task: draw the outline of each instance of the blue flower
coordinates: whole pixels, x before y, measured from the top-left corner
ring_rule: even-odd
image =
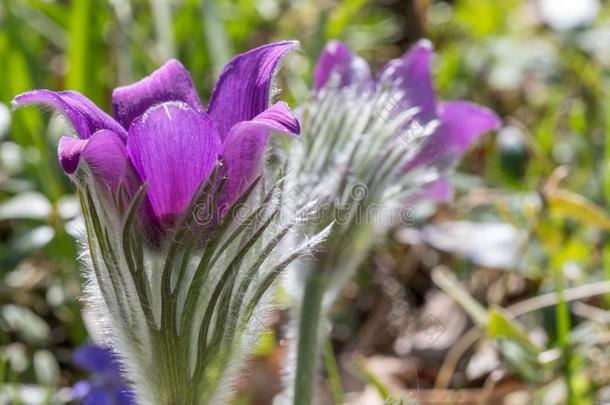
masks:
[[[76,383],[72,388],[73,399],[84,405],[135,405],[132,393],[125,384],[121,376],[118,363],[116,358],[110,349],[94,345],[84,345],[77,349],[73,354],[73,362],[80,368],[91,373],[89,380],[82,380]]]

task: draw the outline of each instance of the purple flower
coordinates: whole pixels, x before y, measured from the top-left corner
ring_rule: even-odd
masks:
[[[77,366],[90,374],[90,378],[86,380],[82,380],[76,383],[72,388],[73,399],[85,405],[135,405],[133,393],[129,390],[122,379],[118,363],[110,349],[94,345],[85,345],[76,349],[73,355],[73,361]]]
[[[401,95],[388,106],[390,115],[396,115],[412,108],[418,108],[414,119],[424,124],[434,120],[438,120],[438,125],[418,153],[404,168],[409,170],[438,163],[447,164],[456,164],[472,143],[482,134],[499,128],[502,122],[493,111],[473,103],[462,100],[438,102],[431,74],[432,44],[427,40],[420,40],[403,57],[389,61],[378,73],[376,77],[372,77],[367,63],[360,57],[352,53],[346,45],[337,41],[329,42],[318,59],[314,74],[314,87],[318,92],[329,86],[360,86],[364,88],[373,88],[387,86],[398,87]],[[439,184],[432,184],[420,195],[437,200],[447,200],[452,194],[450,186],[446,181],[441,179]]]
[[[84,96],[74,91],[55,92],[47,90],[35,90],[17,96],[13,101],[14,105],[42,104],[55,108],[67,117],[78,137],[65,136],[60,139],[58,154],[61,166],[68,175],[76,175],[84,166],[105,192],[115,193],[121,183],[133,197],[142,183],[147,183],[146,198],[143,207],[144,223],[153,229],[171,227],[186,210],[199,187],[208,180],[218,164],[222,164],[223,187],[218,198],[225,207],[233,204],[259,174],[263,154],[269,136],[273,131],[296,136],[300,131],[299,123],[288,106],[283,101],[270,106],[270,87],[279,63],[285,54],[297,46],[295,40],[266,45],[235,57],[224,67],[212,93],[207,108],[202,105],[189,73],[179,61],[171,60],[147,77],[131,85],[115,89],[112,96],[113,116],[106,114]]]
[[[262,326],[262,320],[270,305],[266,297],[280,273],[325,238],[329,231],[318,232],[288,252],[284,244],[305,214],[299,211],[292,217],[280,219],[284,189],[269,175],[262,176],[262,162],[269,135],[275,132],[296,135],[301,131],[299,122],[285,103],[270,104],[271,85],[281,59],[298,44],[292,40],[263,46],[233,58],[223,69],[205,108],[202,104],[187,70],[175,59],[135,84],[115,89],[112,96],[113,116],[106,114],[77,92],[32,91],[15,97],[14,105],[41,104],[55,108],[68,118],[77,135],[61,137],[58,154],[61,166],[75,184],[82,208],[87,240],[83,252],[86,300],[94,307],[93,317],[107,332],[113,346],[126,361],[124,371],[139,404],[224,403],[235,382],[235,375]],[[120,381],[118,372],[109,366],[108,355],[90,348],[80,358],[80,363],[95,373],[95,380],[77,384],[75,391],[92,402],[118,400],[124,390],[112,388]]]

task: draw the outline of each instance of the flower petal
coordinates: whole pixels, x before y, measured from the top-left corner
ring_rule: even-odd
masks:
[[[227,206],[232,204],[248,187],[260,172],[261,162],[270,134],[276,132],[291,135],[297,135],[300,131],[299,122],[287,105],[283,102],[279,102],[257,116],[252,120],[239,123],[230,130],[223,147],[223,161],[227,169],[227,182],[223,191],[222,201]]]
[[[110,405],[114,404],[114,399],[108,391],[104,386],[95,385],[87,397],[82,400],[82,405]]]
[[[212,93],[209,102],[208,113],[213,120],[219,132],[221,139],[225,139],[230,129],[239,122],[251,120],[268,108],[270,100],[270,88],[279,63],[284,56],[298,45],[298,41],[284,41],[263,46],[237,56],[228,62],[223,69]]]
[[[73,353],[73,362],[79,367],[91,373],[102,374],[110,374],[115,373],[116,367],[116,361],[110,349],[91,344],[78,347]]]
[[[87,144],[89,139],[82,139],[71,136],[64,136],[59,140],[58,149],[58,154],[60,165],[67,174],[73,174],[78,168],[82,152]]]
[[[83,151],[82,157],[91,171],[95,179],[109,187],[112,190],[116,190],[121,181],[126,181],[129,192],[133,192],[135,188],[134,183],[135,179],[128,159],[126,146],[123,142],[114,132],[107,130],[100,130],[91,137]]]
[[[439,179],[425,186],[408,200],[413,203],[416,203],[424,201],[443,202],[449,202],[453,199],[454,191],[453,186],[445,179]]]
[[[208,178],[216,164],[221,146],[217,133],[210,118],[204,112],[196,111],[183,102],[166,102],[153,107],[134,121],[130,128],[127,144],[128,154],[142,181],[148,183],[147,193],[156,218],[161,222],[171,222],[177,215],[181,214],[191,201],[195,192],[202,182]]]
[[[455,160],[459,159],[478,136],[486,132],[498,129],[501,125],[501,121],[495,113],[487,108],[465,101],[448,101],[440,104],[438,113],[440,124],[433,134],[429,137],[421,151],[408,166],[406,169],[421,165],[434,163],[438,158],[449,155]]]
[[[74,400],[81,400],[81,401],[85,398],[91,393],[92,389],[92,383],[88,381],[84,380],[80,380],[74,384],[71,390],[72,398]]]
[[[415,107],[419,108],[416,118],[422,121],[423,124],[436,118],[436,96],[431,74],[431,60],[433,52],[433,48],[431,42],[427,40],[420,40],[401,58],[390,61],[381,71],[379,77],[380,82],[384,82],[391,81],[396,83],[404,93],[400,99],[396,100],[396,111],[405,111],[411,108]]]
[[[81,139],[89,138],[96,131],[102,129],[109,129],[116,133],[123,138],[126,138],[127,132],[111,117],[80,93],[73,91],[54,92],[49,90],[42,89],[27,92],[16,96],[12,103],[14,106],[20,106],[36,104],[49,106],[56,109],[61,113],[66,116]]]
[[[92,133],[102,129],[107,129],[112,131],[124,140],[126,139],[127,133],[118,122],[113,119],[110,115],[103,111],[84,95],[76,91],[69,90],[61,92],[61,93],[64,98],[74,104],[76,108],[82,111],[83,115],[89,120]]]
[[[334,75],[338,75],[339,79],[338,83],[332,83],[342,87],[356,83],[365,83],[371,80],[371,72],[368,63],[362,58],[352,53],[348,47],[343,43],[339,41],[330,41],[324,48],[318,59],[314,73],[314,87],[317,92],[325,86]]]
[[[132,121],[156,104],[168,101],[181,101],[187,104],[194,110],[202,109],[200,100],[189,73],[179,61],[172,59],[147,77],[133,84],[117,88],[113,92],[112,98],[113,112],[117,120],[124,128],[128,130]]]
[[[448,101],[440,104],[438,111],[440,125],[436,132],[438,139],[447,149],[456,151],[460,156],[464,153],[477,137],[486,132],[493,131],[499,129],[501,125],[501,121],[497,115],[489,109],[470,102],[462,101]]]
[[[135,180],[128,172],[129,168],[129,164],[125,145],[120,137],[110,130],[99,130],[88,139],[81,139],[70,136],[65,136],[60,139],[58,150],[59,160],[62,167],[67,174],[73,174],[78,169],[81,159],[86,163],[96,181],[107,186],[112,190],[116,190],[121,180],[130,182],[131,189],[135,188],[133,184]]]

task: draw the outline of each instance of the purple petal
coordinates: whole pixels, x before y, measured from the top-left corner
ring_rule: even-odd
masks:
[[[254,118],[253,120],[239,123],[230,130],[223,147],[223,160],[226,167],[228,179],[224,189],[222,201],[230,206],[248,187],[260,172],[261,162],[267,143],[269,135],[274,132],[296,135],[300,132],[299,122],[285,103],[281,102],[274,105]]]
[[[221,139],[225,139],[230,129],[239,122],[251,120],[268,108],[270,100],[270,89],[279,63],[286,54],[299,44],[295,41],[284,41],[263,46],[237,56],[227,63],[223,69],[212,93],[209,102],[208,113],[213,120],[219,132]]]
[[[13,101],[13,105],[19,106],[36,104],[50,106],[66,116],[81,139],[89,138],[93,133],[101,129],[109,129],[116,133],[122,138],[126,138],[127,132],[111,117],[80,93],[73,91],[55,92],[43,89],[41,90],[35,90],[18,95]]]
[[[116,365],[112,351],[110,349],[91,344],[82,346],[76,349],[73,354],[73,362],[82,369],[92,373],[102,374],[113,373],[116,368]]]
[[[58,146],[58,154],[60,165],[67,174],[73,174],[78,168],[82,152],[89,140],[85,139],[82,139],[71,136],[63,136],[60,140]]]
[[[448,101],[440,104],[438,111],[440,125],[436,132],[436,135],[440,142],[449,150],[454,150],[461,156],[474,141],[483,133],[499,129],[501,125],[501,121],[497,115],[489,109],[470,102],[462,101]]]
[[[348,47],[343,43],[339,41],[330,41],[324,48],[318,59],[314,73],[314,87],[317,92],[325,86],[334,75],[338,75],[339,79],[338,83],[334,83],[341,87],[356,83],[365,83],[371,81],[371,73],[367,62],[362,58],[352,53]]]
[[[420,40],[401,58],[390,61],[380,72],[379,79],[382,82],[390,81],[395,82],[404,93],[404,95],[397,102],[396,110],[399,112],[415,107],[419,108],[416,118],[425,123],[436,118],[436,96],[431,74],[431,60],[433,52],[433,48],[431,42],[427,40]]]
[[[100,182],[107,185],[112,190],[116,190],[122,180],[129,182],[135,181],[130,174],[131,169],[127,155],[127,150],[123,142],[114,132],[107,130],[102,130],[93,134],[83,152],[82,157],[91,171],[94,177]],[[133,184],[128,184],[130,191],[134,189]]]
[[[94,386],[91,392],[82,400],[82,405],[116,405],[114,399],[105,387],[98,386]]]
[[[148,183],[148,196],[156,218],[162,222],[169,222],[182,213],[191,201],[196,190],[210,175],[217,161],[220,149],[220,141],[210,118],[203,112],[196,111],[183,102],[167,102],[153,107],[134,121],[130,128],[127,146],[128,154],[142,181]]]
[[[86,162],[93,175],[96,180],[114,190],[118,187],[120,181],[129,179],[133,182],[133,176],[128,176],[129,166],[126,149],[122,139],[116,134],[109,130],[100,130],[95,133],[88,139],[81,139],[70,136],[65,136],[60,139],[58,150],[59,160],[62,167],[67,174],[72,174],[78,169],[81,159]]]
[[[410,202],[415,203],[422,201],[449,202],[453,199],[454,190],[452,185],[448,181],[444,179],[440,179],[433,182],[425,186],[425,187],[410,198]]]
[[[253,124],[266,126],[269,130],[273,130],[279,132],[291,135],[299,135],[301,128],[298,120],[288,105],[284,102],[280,101],[256,116],[253,120],[249,121],[249,123]],[[226,137],[225,146],[230,139],[230,137]],[[229,133],[229,134],[230,136],[233,131],[233,127]],[[243,122],[243,124],[247,124],[248,122]]]
[[[133,84],[115,89],[112,96],[113,113],[117,120],[125,129],[129,129],[130,124],[147,110],[156,104],[169,101],[181,101],[187,104],[194,110],[202,109],[200,100],[189,73],[179,61],[172,59],[147,77]]]
[[[440,125],[430,137],[420,152],[408,166],[407,169],[424,164],[431,164],[442,156],[452,155],[452,159],[459,159],[478,136],[486,132],[498,129],[502,125],[499,117],[491,110],[466,101],[448,101],[440,104],[438,111]]]
[[[74,384],[71,391],[73,399],[76,400],[81,400],[85,398],[92,390],[92,386],[91,382],[85,380],[81,380]]]
[[[76,108],[82,112],[85,117],[89,120],[92,133],[102,129],[107,129],[112,131],[125,140],[127,136],[127,131],[125,131],[117,121],[98,107],[90,100],[79,92],[68,90],[61,93],[66,100],[70,100]]]

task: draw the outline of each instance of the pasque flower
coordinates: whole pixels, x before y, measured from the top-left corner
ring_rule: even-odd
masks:
[[[300,205],[315,198],[323,208],[313,226],[326,226],[334,221],[336,230],[352,240],[360,234],[354,230],[381,230],[407,219],[409,205],[422,198],[448,202],[453,192],[448,179],[452,171],[468,148],[481,134],[499,128],[500,121],[496,114],[487,108],[462,100],[438,102],[431,75],[432,44],[422,39],[402,57],[389,62],[374,76],[367,63],[341,42],[333,41],[324,48],[315,67],[313,83],[314,94],[299,107],[303,132],[299,141],[290,145],[286,164]],[[326,249],[325,259],[337,259],[354,245],[335,237],[325,241],[326,246],[337,241],[337,249]],[[338,286],[345,279],[339,266],[333,265],[326,269],[331,278],[339,277]],[[348,253],[346,257],[353,264],[359,262],[359,254]],[[368,249],[357,249],[365,254]]]
[[[190,404],[223,403],[227,391],[231,389],[235,371],[260,327],[260,314],[266,310],[266,293],[280,272],[317,242],[315,238],[284,254],[279,244],[298,219],[278,222],[280,187],[260,180],[265,148],[271,133],[299,134],[299,123],[285,103],[270,104],[271,85],[281,59],[298,44],[290,40],[263,46],[233,58],[223,69],[205,108],[202,104],[189,74],[180,62],[173,59],[138,83],[115,89],[112,96],[113,116],[106,114],[84,96],[74,91],[35,90],[15,97],[14,105],[39,104],[53,107],[67,117],[77,135],[60,138],[58,159],[64,171],[73,179],[80,197],[87,231],[88,251],[84,254],[87,296],[108,336],[108,344],[117,349],[140,404]]]
[[[432,43],[427,40],[421,40],[416,44],[402,57],[389,62],[373,77],[366,61],[351,52],[345,44],[335,41],[328,44],[320,56],[314,72],[314,87],[318,93],[328,87],[343,88],[352,87],[369,88],[371,93],[380,95],[385,89],[393,92],[392,99],[384,101],[385,105],[380,105],[381,114],[377,114],[389,120],[410,109],[414,112],[409,123],[417,122],[421,125],[436,121],[437,126],[426,139],[421,148],[405,165],[405,171],[441,162],[455,164],[481,134],[499,128],[500,122],[497,115],[487,108],[462,100],[438,102],[431,75]],[[439,179],[438,183],[430,186],[430,197],[437,200],[448,200],[451,193],[451,187],[446,179]]]
[[[430,65],[433,53],[430,41],[422,40],[413,46],[405,55],[386,64],[377,74],[373,75],[367,62],[353,53],[341,42],[333,41],[324,48],[315,67],[312,96],[299,107],[302,129],[301,141],[290,144],[286,160],[288,174],[299,205],[314,199],[319,202],[317,219],[304,225],[311,229],[333,225],[331,233],[321,246],[319,254],[297,273],[304,288],[300,303],[300,312],[295,315],[296,340],[296,369],[288,372],[292,377],[287,392],[294,404],[308,405],[312,402],[317,345],[324,332],[325,316],[336,295],[359,266],[373,244],[375,236],[400,223],[411,223],[411,205],[422,198],[449,202],[452,192],[448,177],[470,145],[483,133],[500,127],[498,116],[488,109],[466,101],[438,102],[432,79]]]
[[[257,177],[263,152],[271,131],[295,135],[299,133],[299,123],[283,101],[269,107],[270,84],[278,63],[284,54],[296,46],[296,42],[283,42],[264,46],[234,58],[224,69],[212,94],[207,108],[203,108],[189,73],[179,61],[172,60],[140,82],[115,89],[112,96],[113,118],[102,111],[84,96],[74,91],[54,92],[46,90],[36,90],[19,95],[14,100],[14,105],[38,104],[51,106],[65,115],[75,129],[77,137],[65,136],[60,140],[58,153],[61,166],[67,174],[75,175],[81,165],[86,165],[94,179],[112,192],[123,182],[132,195],[142,183],[147,183],[146,198],[148,206],[146,223],[152,230],[173,225],[190,203],[198,187],[210,177],[219,160],[223,161],[227,184],[223,187],[223,202],[230,205]]]

